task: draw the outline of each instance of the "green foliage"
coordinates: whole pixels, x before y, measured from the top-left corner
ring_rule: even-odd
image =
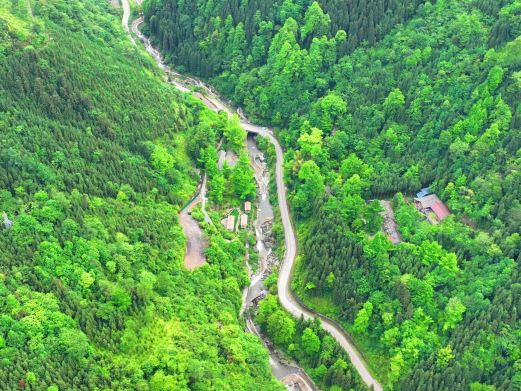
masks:
[[[318,2],[314,1],[309,7],[306,12],[304,17],[304,21],[300,31],[301,38],[304,42],[308,36],[320,37],[327,34],[329,32],[331,21],[329,15],[324,13],[320,6]]]
[[[334,339],[324,331],[319,322],[304,321],[303,319],[295,320],[282,310],[276,296],[270,294],[261,301],[254,320],[275,344],[293,359],[297,361],[302,368],[306,368],[306,372],[311,376],[320,389],[327,391],[342,390],[366,390],[365,386],[354,368],[348,363],[349,359],[346,353]]]
[[[151,0],[144,3],[143,7],[147,26],[158,44],[176,64],[189,69],[202,77],[212,77],[229,92],[233,92],[234,87],[244,82],[237,74],[245,75],[253,66],[264,64],[270,43],[273,37],[288,20],[297,21],[301,26],[295,30],[296,36],[306,48],[312,45],[314,38],[321,39],[324,35],[337,40],[339,53],[343,55],[354,50],[360,43],[367,41],[372,44],[381,39],[396,25],[409,19],[424,1],[419,0],[405,4],[380,0],[369,2],[361,2],[353,0],[271,0],[247,2],[238,2],[223,0],[193,4],[177,0],[171,4],[162,0]],[[260,100],[269,99],[265,94]],[[257,98],[249,96],[253,101]],[[510,20],[505,16],[506,23]]]
[[[402,232],[410,232],[409,242],[394,248],[380,233],[370,240],[357,237],[346,221],[338,214],[334,203],[330,200],[319,208],[304,242],[303,249],[305,270],[304,285],[312,285],[313,289],[302,292],[309,296],[330,295],[337,307],[342,319],[353,324],[351,331],[373,340],[377,338],[382,347],[378,354],[387,354],[389,358],[389,382],[398,382],[408,374],[408,368],[431,355],[438,369],[450,367],[461,360],[469,361],[459,356],[460,350],[455,348],[454,332],[458,332],[473,320],[467,316],[469,312],[478,313],[489,306],[490,302],[481,295],[484,285],[489,293],[505,284],[510,284],[509,280],[513,261],[502,257],[502,266],[488,265],[485,269],[477,270],[477,265],[484,265],[485,256],[490,250],[479,244],[479,239],[469,240],[468,229],[464,224],[448,221],[439,226],[433,226],[420,220],[413,207],[404,203],[403,197],[397,196],[395,205],[397,218]],[[460,260],[456,254],[448,251],[445,246],[452,249],[467,249],[476,255],[472,262]],[[332,273],[335,278],[331,286],[327,279]],[[441,242],[432,241],[436,236]],[[442,342],[446,348],[439,347]],[[365,243],[363,247],[357,241]]]
[[[277,310],[270,315],[267,320],[267,331],[270,336],[273,336],[275,343],[281,345],[288,345],[293,338],[295,333],[295,323],[291,317],[285,312],[281,310]]]
[[[470,387],[470,391],[495,391],[496,389],[496,387],[491,385],[481,384],[477,382],[473,383],[472,383]]]
[[[0,129],[2,147],[0,151],[0,211],[5,211],[14,224],[11,229],[0,229],[0,389],[46,390],[164,390],[251,389],[251,383],[265,390],[282,390],[270,372],[267,353],[256,337],[245,333],[238,320],[242,288],[248,281],[244,266],[245,247],[237,239],[226,241],[218,232],[212,234],[205,267],[190,273],[183,266],[185,239],[178,221],[179,208],[194,193],[196,178],[192,163],[206,164],[200,150],[214,145],[228,123],[163,82],[154,65],[129,41],[121,26],[120,17],[107,2],[62,0],[48,2],[3,1],[0,5]],[[212,180],[212,196],[219,199],[218,180]],[[27,5],[31,5],[34,18],[28,14]]]
[[[490,384],[499,389],[517,388],[521,378],[515,344],[519,345],[520,322],[518,304],[521,211],[519,74],[521,53],[519,0],[486,1],[476,0],[424,2],[342,1],[338,0],[241,2],[217,1],[188,6],[186,2],[153,0],[145,8],[145,17],[154,36],[172,61],[208,78],[252,117],[275,125],[286,151],[284,172],[297,222],[302,225],[303,281],[298,282],[306,296],[319,299],[324,296],[338,308],[329,310],[351,326],[370,348],[371,357],[383,357],[387,385],[402,390],[433,389],[469,389],[472,384]],[[366,202],[394,196],[398,191],[411,195],[427,184],[446,202],[453,215],[438,226],[431,226],[402,195],[395,198],[395,213],[403,243],[393,247],[379,231],[382,224],[378,202]],[[252,58],[238,66],[225,40],[244,26],[246,44],[239,45],[243,58]],[[192,16],[192,28],[182,29],[184,15]],[[163,23],[151,23],[157,16]]]
[[[405,103],[405,98],[401,90],[395,87],[389,94],[383,103],[383,107],[386,113],[390,116],[396,113],[399,109],[403,107]]]
[[[172,155],[170,155],[165,147],[160,145],[155,145],[153,151],[151,155],[151,162],[153,167],[161,173],[165,174],[167,170],[173,168],[175,161]]]
[[[366,302],[363,306],[359,311],[355,319],[354,323],[353,330],[358,333],[366,333],[369,326],[369,322],[373,312],[373,304],[370,302]]]
[[[244,147],[246,138],[246,133],[240,124],[238,116],[234,116],[228,123],[224,130],[224,136],[226,141],[231,149],[236,153],[240,153]]]
[[[519,316],[521,239],[520,114],[521,21],[519,0],[410,2],[323,0],[212,1],[148,0],[143,5],[148,31],[170,61],[208,79],[254,118],[276,125],[285,149],[285,176],[298,222],[302,224],[303,282],[307,295],[326,298],[337,307],[336,315],[370,346],[372,355],[385,358],[388,385],[401,390],[434,389],[515,389],[521,386]],[[245,283],[242,245],[215,235],[208,249],[208,266],[191,274],[181,270],[184,241],[176,219],[177,209],[194,190],[189,156],[208,172],[210,197],[218,203],[228,198],[251,199],[256,194],[248,158],[242,155],[236,169],[217,172],[215,143],[222,137],[236,152],[243,148],[244,132],[234,122],[208,112],[188,98],[182,98],[155,77],[153,68],[130,46],[107,4],[74,1],[32,2],[34,18],[22,1],[0,4],[0,100],[2,139],[0,158],[0,205],[16,223],[2,235],[2,314],[0,346],[3,363],[0,388],[8,389],[22,379],[38,388],[189,388],[274,388],[260,345],[241,332],[236,320],[241,288]],[[307,366],[320,384],[331,389],[358,387],[358,381],[347,361],[318,327],[294,321],[267,298],[258,320],[272,337]],[[430,184],[454,214],[438,226],[430,226],[402,195],[395,198],[395,214],[404,243],[393,247],[379,231],[382,221],[378,202],[366,202],[403,191],[408,194]],[[316,340],[306,329],[311,329],[320,340],[319,353],[313,353]]]
[[[442,348],[438,351],[437,360],[436,362],[438,367],[446,367],[450,361],[454,359],[455,357],[452,350],[451,346],[449,344],[449,346]]]
[[[343,98],[333,93],[329,93],[329,94],[317,101],[317,103],[313,105],[312,112],[310,116],[314,124],[315,122],[319,128],[330,134],[334,129],[347,111],[347,104]]]
[[[231,182],[233,191],[237,198],[243,201],[247,200],[251,200],[255,197],[256,193],[256,187],[253,174],[253,170],[251,166],[249,158],[245,152],[241,152],[237,164],[233,170],[231,177]]]
[[[302,342],[302,347],[307,354],[312,356],[320,351],[320,346],[321,342],[320,339],[314,332],[311,328],[306,328],[303,333],[301,338]]]
[[[312,212],[314,203],[320,199],[324,192],[324,179],[320,173],[319,168],[314,161],[310,160],[305,162],[300,169],[298,177],[302,184],[295,196],[293,202],[297,211],[299,211],[302,216],[309,216]]]
[[[453,328],[463,319],[463,313],[465,312],[466,308],[461,302],[458,298],[451,298],[448,303],[445,309],[445,321],[443,325],[443,329],[446,330]]]

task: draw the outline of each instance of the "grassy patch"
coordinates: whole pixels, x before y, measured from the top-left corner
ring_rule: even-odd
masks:
[[[31,35],[31,25],[25,1],[21,2],[17,5],[14,5],[13,2],[6,0],[0,0],[0,55],[13,45],[13,39],[20,42],[26,43],[29,39]]]

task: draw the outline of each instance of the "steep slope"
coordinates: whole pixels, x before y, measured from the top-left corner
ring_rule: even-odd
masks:
[[[150,61],[131,45],[120,24],[120,18],[107,2],[66,0],[48,2],[0,1],[0,172],[0,213],[5,210],[7,219],[0,232],[0,390],[30,389],[39,390],[188,390],[251,390],[253,386],[275,391],[283,388],[271,377],[267,353],[256,337],[245,333],[238,321],[242,287],[248,282],[243,265],[245,250],[243,244],[212,235],[208,265],[191,273],[183,269],[184,238],[176,215],[195,190],[197,179],[189,156],[196,132],[215,126],[220,120],[197,103],[178,94],[163,81]]]
[[[286,151],[285,177],[300,233],[302,261],[295,287],[307,303],[343,322],[363,346],[386,385],[398,389],[515,389],[520,387],[519,354],[519,261],[521,254],[520,100],[521,82],[521,3],[517,0],[502,0],[497,2],[444,0],[419,6],[403,26],[396,26],[375,46],[360,47],[345,56],[344,48],[349,39],[341,30],[331,32],[331,20],[350,10],[335,2],[293,3],[292,14],[283,24],[269,7],[256,15],[260,33],[249,44],[252,21],[234,8],[214,8],[215,2],[191,3],[191,12],[200,16],[191,25],[179,2],[149,1],[144,6],[150,30],[173,61],[189,67],[188,71],[212,77],[210,81],[254,117],[275,125]],[[438,225],[431,225],[411,206],[411,195],[428,184],[447,204],[453,215]],[[375,198],[392,199],[404,243],[394,247],[380,232],[381,210]],[[193,62],[178,61],[170,43],[178,32],[205,37],[186,50]],[[211,18],[211,29],[204,21]]]
[[[348,32],[348,39],[340,45],[338,52],[342,55],[352,51],[363,42],[373,44],[382,38],[393,26],[409,19],[424,0],[391,1],[377,0],[366,1],[344,0],[321,0],[317,2],[310,0],[224,0],[208,2],[192,2],[153,0],[144,3],[144,13],[151,32],[159,46],[166,55],[170,56],[176,65],[185,67],[194,74],[205,77],[213,77],[222,76],[226,82],[235,86],[240,75],[266,62],[271,39],[290,17],[300,23],[306,21],[309,31],[299,37],[299,41],[308,49],[313,39],[327,33],[332,38],[339,29]],[[321,7],[330,14],[324,16]]]

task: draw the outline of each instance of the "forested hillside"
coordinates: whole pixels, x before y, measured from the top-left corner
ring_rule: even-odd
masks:
[[[167,86],[151,62],[130,41],[121,28],[119,15],[106,1],[86,0],[24,1],[0,1],[0,211],[7,214],[0,222],[0,390],[281,390],[270,373],[267,352],[256,337],[245,333],[238,321],[242,287],[248,282],[244,267],[245,246],[237,240],[225,240],[217,234],[211,236],[207,266],[190,273],[183,266],[185,240],[177,218],[180,207],[193,195],[198,179],[189,156],[198,133],[211,128],[220,137],[222,119]]]
[[[235,87],[239,73],[246,72],[266,61],[268,48],[273,37],[289,18],[293,19],[306,26],[297,39],[304,47],[309,48],[314,37],[334,36],[338,30],[345,30],[348,34],[348,39],[338,45],[340,55],[350,52],[362,42],[366,41],[373,44],[380,39],[395,25],[408,19],[425,0],[388,1],[382,0],[361,1],[349,0],[322,0],[314,6],[312,0],[223,0],[207,2],[191,2],[152,0],[145,3],[144,10],[151,32],[156,38],[158,45],[170,56],[176,65],[183,65],[191,72],[204,77],[213,77],[220,76]],[[330,13],[325,14],[320,7]]]
[[[521,1],[440,0],[436,2],[352,2],[304,1],[264,2],[148,0],[143,4],[149,32],[173,63],[207,78],[253,118],[275,126],[286,149],[285,173],[300,234],[301,259],[294,286],[305,302],[343,322],[369,356],[373,368],[388,387],[400,390],[521,390],[521,300],[521,104]],[[412,194],[427,185],[449,206],[452,215],[438,225],[432,225],[413,207]],[[382,224],[378,199],[392,200],[403,243],[394,246],[380,231]]]

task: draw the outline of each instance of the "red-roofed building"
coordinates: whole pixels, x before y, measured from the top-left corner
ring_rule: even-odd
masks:
[[[449,209],[446,206],[435,194],[431,194],[421,198],[415,198],[415,204],[418,210],[424,213],[427,217],[430,222],[434,224],[437,224],[447,217],[450,213]]]
[[[450,213],[449,209],[440,201],[440,202],[434,204],[431,208],[432,210],[436,215],[439,221],[441,221],[447,217]]]

